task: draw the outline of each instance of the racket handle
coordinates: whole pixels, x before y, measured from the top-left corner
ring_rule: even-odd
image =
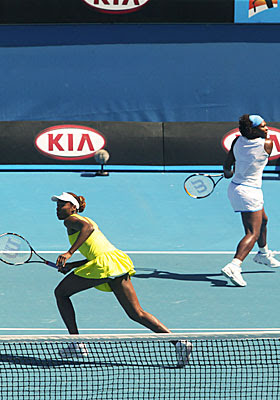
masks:
[[[45,263],[50,266],[57,269],[57,265],[54,263],[50,261],[46,261]]]

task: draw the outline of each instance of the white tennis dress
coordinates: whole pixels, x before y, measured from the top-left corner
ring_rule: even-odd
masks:
[[[250,140],[243,136],[240,136],[237,140],[233,148],[233,152],[235,159],[235,174],[228,188],[228,196],[234,211],[237,212],[254,212],[262,209],[264,204],[262,188],[262,176],[265,165],[267,164],[269,155],[264,149],[265,139],[261,138],[252,139]]]

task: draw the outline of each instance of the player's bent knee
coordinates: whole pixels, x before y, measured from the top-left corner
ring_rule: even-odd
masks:
[[[266,226],[268,223],[268,218],[267,217],[263,219],[262,222],[262,227]]]
[[[258,240],[260,234],[260,230],[256,231],[247,232],[246,236],[250,241],[255,242]]]
[[[59,286],[57,286],[54,291],[54,294],[56,298],[57,298],[61,297],[60,292]]]
[[[260,234],[260,232],[256,233],[255,232],[252,236],[252,238],[254,241],[255,243],[258,239]]]
[[[55,288],[54,293],[54,294],[57,300],[58,299],[64,297],[68,297],[68,296],[60,285],[59,285]]]

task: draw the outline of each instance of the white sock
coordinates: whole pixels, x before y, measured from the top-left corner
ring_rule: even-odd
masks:
[[[241,267],[242,261],[236,258],[234,258],[231,263],[239,267]]]
[[[267,244],[263,247],[259,247],[259,251],[264,254],[267,253],[268,253],[268,245]]]

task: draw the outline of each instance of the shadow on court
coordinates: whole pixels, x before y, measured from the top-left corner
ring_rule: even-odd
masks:
[[[212,274],[213,273],[207,274],[183,274],[165,271],[155,269],[141,268],[137,268],[138,271],[147,271],[147,273],[136,273],[133,278],[147,279],[154,278],[159,279],[182,280],[180,281],[210,282],[211,286],[218,287],[224,287],[226,286],[230,288],[236,288],[238,287],[227,281],[225,277],[220,273]],[[241,273],[242,275],[253,274],[268,274],[275,273],[275,271],[246,271]],[[220,276],[223,279],[219,279]]]
[[[164,364],[161,362],[157,362],[151,357],[150,359],[146,359],[139,364],[138,360],[133,361],[125,359],[119,360],[98,361],[93,353],[88,358],[84,358],[82,361],[71,359],[67,360],[61,359],[57,359],[54,353],[52,360],[49,358],[41,358],[21,355],[16,356],[11,354],[0,355],[0,369],[4,370],[4,364],[8,363],[9,365],[14,367],[9,371],[18,371],[17,366],[19,365],[33,368],[33,372],[38,370],[40,368],[44,368],[50,371],[50,368],[61,367],[77,368],[81,368],[92,370],[97,367],[144,367],[168,369],[180,369],[184,366],[178,366],[176,362],[171,359],[168,364]],[[34,367],[38,367],[38,369],[34,369]]]
[[[85,362],[81,361],[65,360],[61,359],[62,360],[56,359],[42,359],[37,357],[27,356],[17,356],[10,354],[6,354],[4,355],[0,355],[0,363],[7,363],[17,365],[36,366],[44,368],[48,368],[52,367],[68,365],[75,365],[79,366],[83,364],[85,364]]]

